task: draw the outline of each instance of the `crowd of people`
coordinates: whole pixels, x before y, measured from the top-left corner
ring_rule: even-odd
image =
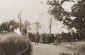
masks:
[[[42,35],[38,34],[35,34],[29,33],[29,38],[30,36],[31,41],[35,42],[36,44],[39,43],[50,43],[55,42],[56,37],[52,34],[40,34]]]
[[[76,38],[77,36],[73,35],[75,36],[71,36],[69,33],[68,35],[66,34],[61,35],[63,34],[40,34],[36,35],[38,34],[29,33],[29,35],[31,39],[33,42],[46,43],[50,43],[63,42],[75,42],[79,40],[80,39]]]

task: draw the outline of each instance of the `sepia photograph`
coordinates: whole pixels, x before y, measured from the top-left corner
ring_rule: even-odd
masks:
[[[85,55],[85,0],[0,0],[0,55]]]

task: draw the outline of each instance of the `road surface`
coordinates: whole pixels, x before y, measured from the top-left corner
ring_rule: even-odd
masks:
[[[32,46],[33,50],[32,51],[32,55],[60,55],[58,54],[65,52],[63,53],[67,53],[74,54],[74,51],[76,53],[80,50],[78,50],[74,48],[70,48],[62,46],[59,46],[58,44],[58,46],[50,44],[41,44],[39,43],[38,45],[34,45],[36,44],[32,42]],[[82,55],[85,55],[81,53],[79,53]]]

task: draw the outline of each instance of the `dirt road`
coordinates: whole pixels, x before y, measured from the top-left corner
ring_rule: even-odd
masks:
[[[64,52],[65,53],[69,53],[73,54],[74,52],[76,53],[79,52],[75,49],[67,48],[68,47],[59,46],[48,44],[40,44],[40,43],[37,45],[34,44],[36,43],[32,43],[33,51],[32,50],[32,55],[60,55],[58,54]]]

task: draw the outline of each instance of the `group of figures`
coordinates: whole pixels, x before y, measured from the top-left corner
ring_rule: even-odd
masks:
[[[47,36],[41,36],[37,34],[36,36],[35,34],[35,44],[39,45],[37,44],[39,43],[47,43],[48,41]]]
[[[61,53],[58,55],[80,55],[80,53],[78,52],[76,53],[71,54],[73,53]]]
[[[52,35],[48,34],[43,34],[41,35],[35,35],[35,42],[44,43],[49,43],[54,42],[56,38]]]

